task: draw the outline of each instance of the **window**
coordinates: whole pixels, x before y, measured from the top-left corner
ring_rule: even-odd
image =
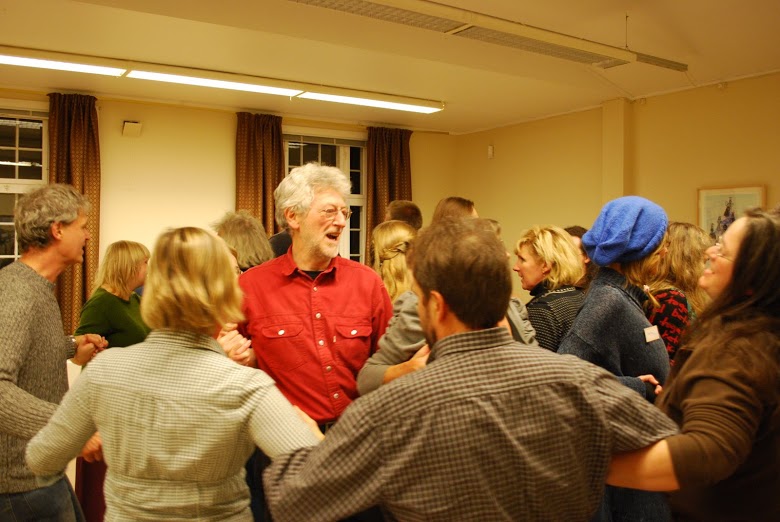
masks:
[[[48,120],[45,112],[0,108],[0,268],[14,261],[19,255],[13,220],[14,209],[20,195],[48,182]]]
[[[365,261],[365,230],[366,226],[365,211],[366,205],[365,184],[365,141],[336,138],[329,138],[284,134],[284,141],[287,154],[287,172],[296,167],[314,161],[325,165],[338,167],[351,178],[352,192],[346,202],[352,211],[348,226],[341,235],[339,250],[340,255],[361,263]]]

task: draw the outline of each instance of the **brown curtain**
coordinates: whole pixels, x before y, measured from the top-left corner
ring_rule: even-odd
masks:
[[[368,127],[367,157],[367,188],[366,231],[366,262],[370,264],[371,260],[371,234],[375,225],[383,222],[388,202],[395,200],[412,200],[410,150],[409,144],[412,131],[408,130],[376,127]]]
[[[50,182],[70,184],[89,199],[91,206],[88,228],[91,238],[87,243],[83,264],[69,267],[59,277],[56,289],[66,334],[72,334],[79,324],[81,309],[89,295],[97,267],[99,254],[100,188],[100,160],[98,122],[95,97],[85,95],[52,93],[48,95],[50,100],[49,117],[49,156]]]
[[[273,192],[285,175],[284,149],[282,130],[282,118],[278,116],[238,112],[236,147],[236,210],[246,210],[260,219],[269,235],[274,233],[277,229],[274,218],[274,203]]]

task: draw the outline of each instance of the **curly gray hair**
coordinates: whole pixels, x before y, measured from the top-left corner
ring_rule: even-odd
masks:
[[[48,246],[52,238],[50,230],[54,223],[70,224],[78,218],[79,212],[89,213],[90,205],[86,197],[75,190],[72,186],[65,184],[51,184],[33,191],[21,197],[18,202],[14,214],[14,220],[20,251],[25,252],[32,248],[44,248]]]
[[[289,228],[284,213],[289,207],[295,215],[304,215],[310,210],[311,204],[316,194],[324,190],[334,190],[340,193],[345,200],[351,192],[351,182],[341,170],[335,167],[325,166],[312,162],[292,170],[282,181],[274,192],[275,206],[275,218],[281,228]]]

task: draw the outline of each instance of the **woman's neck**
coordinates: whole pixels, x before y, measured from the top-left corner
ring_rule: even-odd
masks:
[[[129,299],[132,292],[133,291],[125,293],[119,291],[108,285],[102,285],[101,287],[109,293],[118,297],[126,301],[129,300]]]

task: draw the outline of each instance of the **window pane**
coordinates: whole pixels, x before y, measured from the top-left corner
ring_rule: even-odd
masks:
[[[0,255],[14,255],[14,227],[5,225],[0,225]]]
[[[362,206],[351,206],[352,214],[350,218],[349,229],[360,229],[361,225],[361,216]]]
[[[290,167],[299,166],[301,165],[301,144],[296,142],[288,142],[288,164]]]
[[[0,178],[15,179],[15,166],[2,164],[4,162],[16,163],[15,150],[0,149]]]
[[[43,144],[42,137],[42,129],[43,125],[41,121],[29,120],[19,120],[19,148],[27,148],[42,149]]]
[[[350,256],[355,255],[360,255],[360,230],[350,230]]]
[[[362,194],[361,179],[361,175],[360,171],[350,171],[350,180],[352,185],[351,192],[353,194]]]
[[[311,162],[319,162],[319,145],[315,144],[303,143],[303,164]]]
[[[361,157],[362,147],[350,147],[350,170],[361,170]]]
[[[42,151],[31,151],[19,150],[19,161],[22,162],[31,163],[33,166],[19,166],[19,179],[32,180],[43,180],[42,157]]]
[[[6,259],[0,259],[0,269],[10,264],[15,260],[13,259],[10,258]]]
[[[334,145],[321,145],[321,164],[329,166],[336,166],[337,147]]]
[[[0,146],[7,147],[16,147],[16,119],[0,118]]]
[[[0,194],[0,222],[13,223],[13,213],[15,201],[15,194]]]

